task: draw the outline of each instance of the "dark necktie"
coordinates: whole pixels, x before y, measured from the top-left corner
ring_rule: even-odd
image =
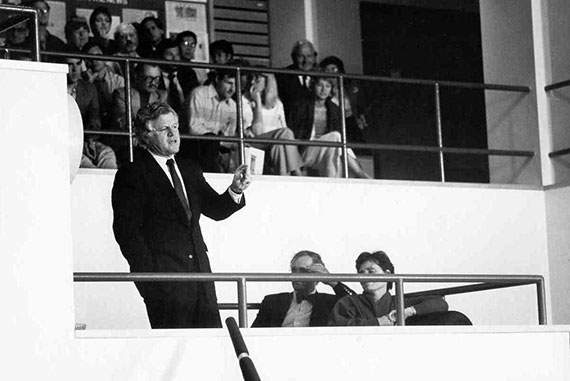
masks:
[[[184,208],[186,214],[189,222],[191,221],[192,214],[189,205],[188,201],[184,193],[183,187],[180,178],[177,173],[175,167],[175,163],[173,159],[167,159],[167,165],[173,181],[175,191]]]
[[[176,83],[175,82],[176,74],[171,72],[168,76],[169,81],[168,98],[168,102],[173,109],[177,112],[179,112],[181,104],[180,98]]]
[[[307,300],[307,301],[312,303],[314,297],[313,295],[315,294],[303,294],[296,292],[295,294],[297,303],[301,303],[303,300]]]

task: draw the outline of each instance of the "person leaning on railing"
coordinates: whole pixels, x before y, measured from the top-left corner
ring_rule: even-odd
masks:
[[[363,294],[346,296],[339,300],[334,307],[329,318],[329,325],[338,326],[390,326],[396,323],[395,299],[389,292],[392,286],[392,282],[365,281],[360,283],[364,290]],[[423,297],[404,298],[404,310],[406,325],[471,325],[469,319],[460,312],[448,311],[448,303],[440,296],[435,295]],[[394,274],[394,266],[387,254],[382,251],[377,251],[372,253],[366,252],[361,253],[356,260],[356,268],[359,274]]]
[[[343,296],[355,294],[355,292],[341,282],[324,282],[334,290],[335,295],[316,292],[317,281],[304,282],[300,281],[292,281],[294,292],[274,294],[265,296],[252,327],[305,327],[326,326],[329,314],[335,303]],[[304,250],[295,254],[291,260],[290,265],[292,274],[310,273],[323,274],[329,273],[319,254],[308,250]]]

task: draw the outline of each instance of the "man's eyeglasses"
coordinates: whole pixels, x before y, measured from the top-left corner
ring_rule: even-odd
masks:
[[[162,128],[158,129],[154,129],[155,132],[161,133],[165,132],[169,130],[171,131],[175,131],[178,130],[179,126],[177,123],[176,125],[168,126],[163,126]]]
[[[150,83],[154,83],[158,84],[160,81],[161,77],[159,76],[150,76],[142,75],[144,76],[140,76],[146,81],[144,82]]]
[[[196,43],[195,43],[188,41],[183,41],[179,44],[185,46],[189,46],[193,48],[197,47],[196,46]]]

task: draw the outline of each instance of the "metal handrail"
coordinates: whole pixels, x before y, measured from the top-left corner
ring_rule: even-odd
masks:
[[[18,13],[22,13],[25,15],[12,18],[10,18],[0,23],[0,33],[4,32],[9,29],[23,22],[26,22],[31,19],[33,27],[32,34],[32,50],[31,48],[32,59],[37,62],[41,61],[40,53],[39,22],[38,10],[34,9],[36,8],[5,4],[0,4],[0,11],[4,11]],[[8,52],[8,48],[4,50]]]
[[[550,85],[545,86],[545,92],[549,92],[558,89],[568,87],[570,86],[570,80],[563,80],[565,81],[556,82]],[[562,156],[569,155],[570,153],[570,148],[566,148],[562,149],[550,152],[548,155],[550,158],[554,158]]]
[[[371,281],[394,282],[396,291],[396,301],[397,325],[405,325],[404,316],[404,283],[478,283],[473,285],[439,289],[410,294],[414,296],[431,294],[448,295],[535,284],[537,294],[538,320],[540,325],[546,324],[546,297],[544,281],[544,277],[540,275],[517,275],[441,274],[434,275],[416,274],[292,274],[257,273],[105,273],[75,272],[74,277],[74,282],[159,282],[164,281],[184,282],[191,281],[204,282],[208,281],[227,282],[237,282],[238,290],[238,301],[237,305],[240,327],[247,327],[247,310],[255,305],[247,304],[247,282],[267,282],[312,281],[330,282],[339,281],[356,282]],[[233,304],[224,304],[224,309],[233,306]]]
[[[532,89],[528,86],[516,86],[493,84],[399,78],[339,73],[309,72],[311,77],[330,77],[338,79],[339,87],[339,107],[341,111],[341,143],[306,140],[287,141],[278,139],[267,139],[245,138],[241,99],[241,72],[264,72],[277,74],[300,75],[307,75],[307,71],[284,69],[251,67],[235,65],[223,65],[206,63],[173,61],[143,58],[102,55],[92,55],[80,53],[67,53],[44,51],[44,55],[64,58],[69,57],[74,58],[120,62],[124,65],[125,81],[126,119],[129,130],[129,157],[133,161],[133,138],[130,94],[130,63],[151,63],[157,65],[174,65],[182,67],[225,69],[236,70],[236,91],[237,95],[236,110],[238,115],[236,129],[237,137],[226,137],[181,135],[181,139],[211,141],[235,142],[238,144],[239,162],[243,163],[245,155],[245,144],[250,143],[308,146],[339,147],[342,152],[343,177],[348,179],[348,150],[352,148],[391,151],[433,152],[438,154],[441,181],[445,183],[445,172],[444,153],[496,156],[523,157],[531,158],[535,156],[534,151],[443,147],[443,138],[440,93],[440,87],[451,87],[529,93]],[[438,146],[424,146],[354,143],[348,142],[346,132],[344,86],[344,79],[355,79],[382,82],[415,85],[434,86],[434,90],[436,113],[436,131],[438,139]],[[122,131],[105,131],[106,135],[126,135]],[[89,134],[102,134],[104,131],[84,131]],[[27,50],[12,49],[21,53]]]

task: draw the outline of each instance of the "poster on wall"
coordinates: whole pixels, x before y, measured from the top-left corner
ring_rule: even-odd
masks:
[[[209,62],[208,49],[209,40],[208,35],[208,26],[206,8],[206,1],[165,1],[165,9],[166,29],[170,38],[174,38],[179,33],[186,30],[190,30],[196,34],[198,40],[194,60],[197,62]]]
[[[66,40],[65,35],[66,9],[66,3],[61,1],[49,1],[48,3],[50,7],[49,18],[49,23],[47,29],[51,34],[59,38],[65,42]]]
[[[113,38],[116,28],[120,23],[121,21],[119,16],[116,16],[112,15],[111,26],[109,34],[104,37],[109,38]],[[93,10],[91,9],[80,8],[76,8],[75,12],[77,16],[83,17],[89,22],[90,17]],[[90,31],[90,36],[93,36],[93,31]]]
[[[154,10],[144,10],[140,9],[124,8],[122,11],[122,18],[123,22],[128,23],[139,23],[146,17],[154,16],[158,18],[158,12]]]

